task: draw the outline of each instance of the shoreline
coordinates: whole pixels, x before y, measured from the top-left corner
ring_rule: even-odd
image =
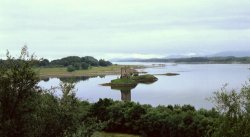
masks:
[[[40,78],[60,77],[85,77],[83,76],[89,77],[98,76],[115,75],[120,75],[121,71],[121,68],[127,66],[131,67],[135,69],[142,69],[146,67],[142,65],[111,65],[113,66],[103,67],[93,67],[87,70],[77,70],[73,72],[68,72],[66,67],[62,67],[46,68],[35,68]]]

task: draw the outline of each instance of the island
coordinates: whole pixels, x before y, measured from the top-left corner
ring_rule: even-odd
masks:
[[[137,71],[134,69],[129,68],[131,67],[124,67],[122,68],[121,69],[121,74],[120,78],[118,78],[113,80],[112,79],[110,83],[105,83],[100,85],[107,86],[111,86],[111,88],[126,88],[130,87],[134,88],[135,87],[140,83],[149,84],[153,83],[159,79],[153,75],[147,74],[143,75],[139,75]]]

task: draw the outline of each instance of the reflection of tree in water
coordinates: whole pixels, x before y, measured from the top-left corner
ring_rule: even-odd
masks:
[[[101,75],[98,77],[102,78],[105,78],[105,75]]]
[[[48,77],[44,77],[40,79],[43,80],[45,82],[47,82],[51,79]]]
[[[135,88],[137,85],[133,86],[127,87],[121,87],[111,86],[111,89],[118,90],[120,90],[121,94],[121,100],[124,101],[131,101],[131,90]]]
[[[121,94],[121,100],[124,101],[131,101],[131,90],[135,88],[136,88],[136,87],[138,84],[134,86],[128,86],[124,87],[120,86],[121,87],[116,86],[112,86],[111,84],[111,89],[118,90],[120,90]],[[149,82],[145,83],[142,83],[148,85],[153,83],[155,82]]]
[[[131,101],[131,90],[121,90],[121,100],[126,101]]]
[[[60,81],[64,82],[73,83],[77,83],[81,81],[85,81],[89,79],[89,78],[93,78],[95,77],[81,76],[77,76],[75,77],[63,77],[59,78],[60,80]]]
[[[105,78],[105,75],[100,75],[102,76],[90,76],[92,77],[88,76],[80,76],[66,77],[62,77],[58,78],[61,80],[59,81],[70,83],[77,83],[81,81],[85,81],[90,79],[91,78],[97,78],[95,77]],[[45,82],[47,82],[51,79],[48,77],[44,77],[40,79],[43,80]]]

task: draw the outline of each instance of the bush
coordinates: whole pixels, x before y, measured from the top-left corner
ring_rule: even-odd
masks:
[[[179,106],[174,107],[172,106],[165,107],[165,106],[152,107],[149,105],[141,105],[137,103],[132,102],[128,102],[114,101],[107,99],[101,99],[96,103],[91,106],[91,111],[90,116],[94,117],[103,122],[107,122],[107,127],[103,130],[109,132],[114,132],[134,134],[140,134],[141,136],[150,137],[200,137],[207,136],[213,129],[214,122],[218,119],[212,115],[207,115],[212,112],[200,113],[201,112],[197,111],[193,107],[189,105]]]
[[[74,66],[71,65],[67,67],[67,71],[70,72],[72,72],[76,70]]]
[[[17,59],[14,58],[7,54],[7,60],[0,64],[0,137],[72,137],[77,135],[89,137],[97,130],[102,129],[105,125],[94,118],[88,116],[90,105],[88,102],[82,101],[77,98],[74,89],[74,84],[68,83],[62,83],[60,89],[63,93],[61,97],[54,95],[55,90],[43,90],[38,87],[39,78],[33,68],[35,64],[33,57],[29,58],[27,50],[27,47],[23,47],[21,56]]]
[[[112,65],[112,63],[108,61],[102,60],[104,59],[100,59],[99,61],[99,65],[102,66],[108,66]]]
[[[39,80],[36,74],[32,69],[34,57],[28,58],[27,47],[24,47],[20,56],[18,59],[13,58],[8,53],[6,62],[0,65],[0,137],[23,137],[36,136],[35,133],[37,125],[33,123],[37,123],[36,114],[36,110],[40,108],[38,107],[39,103],[39,91],[37,87],[37,84]]]
[[[49,61],[48,59],[43,59],[39,62],[39,66],[48,66],[50,62]]]
[[[87,70],[88,69],[90,65],[88,63],[82,62],[81,65],[81,69]]]
[[[87,57],[82,57],[81,60],[81,62],[84,62],[90,65],[91,66],[98,66],[99,64],[98,60],[93,57],[89,56],[85,56]]]
[[[214,136],[218,137],[222,136],[233,137],[237,136],[244,137],[249,137],[250,135],[250,131],[249,133],[250,127],[250,87],[249,83],[242,87],[240,91],[230,90],[232,91],[227,91],[225,87],[223,87],[221,91],[215,92],[215,93],[214,97],[210,98],[211,101],[215,103],[218,111],[221,115],[218,120],[216,124],[215,132]]]
[[[79,70],[81,67],[81,63],[75,63],[71,66],[73,66],[75,70]]]

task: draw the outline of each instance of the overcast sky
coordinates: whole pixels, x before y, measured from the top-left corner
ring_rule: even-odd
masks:
[[[145,58],[158,57],[162,57],[179,54],[184,55],[201,55],[210,54],[223,51],[246,50],[250,51],[250,0],[0,0],[0,54],[3,58],[7,48],[13,54],[18,54],[21,48],[24,44],[28,45],[30,52],[34,52],[37,56],[51,59],[74,55],[80,56],[91,55],[98,58],[135,57]]]

